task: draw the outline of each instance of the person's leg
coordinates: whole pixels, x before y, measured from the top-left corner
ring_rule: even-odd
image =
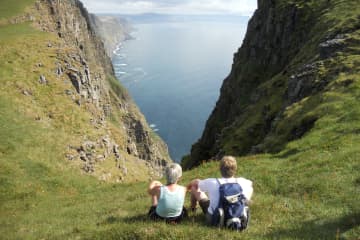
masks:
[[[191,203],[191,207],[192,211],[194,211],[196,210],[197,202],[198,202],[205,216],[205,219],[206,223],[210,225],[211,223],[212,216],[208,213],[208,209],[210,204],[210,201],[205,193],[200,191],[199,189],[192,188],[191,191],[191,197],[190,195]]]
[[[157,220],[155,219],[160,219],[161,217],[157,215],[156,210],[156,208],[158,204],[158,200],[160,196],[160,188],[158,187],[162,186],[161,182],[157,181],[152,181],[149,186],[148,188],[148,192],[150,196],[151,202],[151,206],[149,210],[148,215],[151,218],[149,219]]]
[[[157,219],[156,209],[158,201],[158,199],[156,195],[152,195],[150,196],[151,200],[151,206],[148,212],[148,215],[150,219],[155,220]]]
[[[204,211],[205,207],[207,211],[208,204],[208,202],[206,208],[206,203],[204,206],[204,202],[205,203],[210,201],[209,200],[206,194],[198,189],[192,188],[191,190],[191,194],[190,198],[191,202],[191,209],[194,211],[196,208],[198,201],[199,203],[199,204],[203,210]],[[204,212],[205,214],[206,212],[206,211]]]

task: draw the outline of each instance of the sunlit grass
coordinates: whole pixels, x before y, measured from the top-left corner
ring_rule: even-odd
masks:
[[[251,205],[252,216],[250,226],[245,232],[239,233],[207,227],[199,210],[182,223],[174,226],[160,222],[154,223],[145,218],[151,201],[146,193],[147,183],[144,179],[145,169],[135,164],[128,166],[132,183],[122,184],[105,183],[80,171],[80,163],[66,161],[64,157],[65,146],[80,144],[83,135],[95,140],[100,134],[90,126],[90,114],[75,104],[63,93],[69,86],[54,75],[54,64],[58,52],[47,47],[49,40],[55,45],[58,40],[56,36],[38,31],[26,24],[0,26],[0,228],[0,239],[218,239],[358,239],[360,235],[360,127],[358,55],[342,56],[329,63],[322,74],[332,71],[341,63],[341,69],[352,69],[352,72],[343,72],[327,87],[326,92],[305,99],[285,110],[286,121],[278,126],[278,131],[289,131],[305,117],[317,116],[313,128],[301,138],[288,143],[287,139],[268,139],[269,145],[282,146],[278,153],[237,157],[239,168],[238,174],[254,181],[254,194]],[[211,162],[184,173],[181,184],[185,184],[194,178],[219,177],[218,162]],[[0,18],[13,16],[22,11],[26,4],[34,1],[2,1],[0,5]],[[325,13],[330,22],[339,12],[337,27],[347,21],[343,11],[356,10],[355,0],[344,10],[345,0],[334,5],[334,12]],[[110,126],[119,136],[115,137],[119,143],[123,141],[120,130],[115,130],[122,113],[112,115]],[[110,77],[110,82],[116,95],[123,95],[123,89]],[[281,107],[281,97],[277,96],[269,100],[273,106]],[[100,171],[108,169],[116,162],[108,161],[99,166]],[[37,82],[40,75],[45,75],[50,84],[42,85]],[[231,149],[239,143],[234,137],[227,147]],[[252,119],[256,121],[259,115],[254,114]],[[351,20],[349,28],[356,24]],[[353,47],[352,51],[356,52],[359,48]],[[261,111],[262,106],[253,109]],[[316,3],[308,0],[307,4]],[[185,206],[189,206],[188,198]],[[237,133],[242,134],[241,128]]]
[[[8,18],[13,17],[23,12],[25,8],[29,6],[35,2],[35,0],[15,0],[17,1],[11,0],[1,0],[0,9],[0,21]]]

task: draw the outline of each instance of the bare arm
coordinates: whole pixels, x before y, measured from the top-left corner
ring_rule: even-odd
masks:
[[[200,179],[196,179],[192,180],[187,186],[187,190],[189,191],[193,191],[191,190],[196,191],[199,189],[199,183]]]
[[[148,189],[148,193],[151,195],[154,195],[159,196],[160,194],[159,195],[160,191],[160,188],[163,184],[161,182],[157,181],[152,181],[149,185]]]

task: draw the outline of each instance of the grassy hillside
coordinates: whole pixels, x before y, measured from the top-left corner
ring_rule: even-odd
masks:
[[[217,239],[360,239],[360,152],[359,97],[358,58],[354,56],[339,56],[346,65],[337,65],[337,59],[333,62],[335,70],[353,68],[353,73],[342,73],[329,85],[327,93],[316,96],[325,103],[317,106],[314,99],[308,98],[289,108],[285,113],[289,122],[295,122],[301,111],[306,112],[305,116],[321,113],[321,118],[315,122],[313,128],[301,138],[284,145],[279,153],[238,157],[239,174],[254,181],[254,194],[251,206],[252,217],[249,229],[241,234],[204,226],[200,210],[181,224],[174,226],[160,222],[154,223],[147,220],[146,215],[150,201],[145,191],[147,187],[146,169],[134,159],[134,165],[128,165],[131,183],[116,184],[99,181],[96,177],[82,173],[78,162],[64,160],[64,146],[76,144],[81,141],[84,135],[96,139],[106,133],[97,131],[89,123],[92,115],[78,106],[64,93],[68,88],[67,82],[52,76],[55,69],[51,69],[58,53],[55,48],[47,47],[49,42],[56,46],[59,40],[55,35],[38,31],[26,23],[9,25],[3,21],[0,26],[0,239]],[[209,162],[185,173],[182,180],[184,184],[194,178],[218,176],[218,162]],[[0,4],[0,18],[15,16],[31,1],[8,1],[7,8]],[[114,115],[109,127],[116,129],[118,115]],[[100,169],[108,169],[114,162],[109,161],[99,165]],[[39,75],[46,75],[48,84],[39,84]],[[122,90],[111,78],[114,91]],[[352,50],[357,53],[359,45],[353,45]]]
[[[26,7],[35,2],[35,0],[21,0],[17,1],[7,0],[3,0],[1,1],[0,10],[0,22],[1,20],[5,20],[7,19],[23,12]]]
[[[153,159],[168,159],[167,147],[159,137],[152,133],[143,116],[132,101],[127,92],[115,77],[105,70],[112,67],[109,59],[108,63],[95,59],[99,55],[106,57],[105,52],[101,52],[102,42],[91,42],[97,40],[95,36],[91,35],[86,27],[77,29],[75,42],[75,34],[70,27],[60,33],[53,29],[54,21],[53,17],[48,9],[50,2],[21,1],[5,2],[0,6],[0,98],[4,110],[14,114],[15,118],[23,119],[24,123],[42,128],[49,134],[38,137],[44,142],[44,154],[39,156],[39,162],[47,159],[48,143],[56,142],[57,148],[53,149],[59,156],[57,161],[79,169],[84,168],[89,163],[96,167],[94,172],[89,171],[94,177],[115,181],[128,181],[148,179],[152,172],[156,174],[156,168],[158,164]],[[77,20],[85,26],[86,22],[80,10],[74,1],[69,1],[51,7],[73,11],[69,15],[72,21]],[[95,147],[82,151],[91,157],[80,160],[80,152],[86,142],[92,143]],[[75,77],[80,82],[81,86],[78,90],[69,76]],[[13,124],[12,120],[7,121],[1,116],[4,126],[10,128]],[[85,36],[81,46],[76,45],[77,41],[81,41],[81,35]],[[32,153],[33,149],[29,146],[23,150]],[[117,157],[113,149],[117,145],[119,149]],[[66,16],[62,16],[62,21],[67,23]],[[94,45],[99,44],[99,49],[95,49]],[[66,32],[70,38],[63,37]],[[131,145],[131,154],[127,148]],[[149,148],[146,156],[145,147]],[[98,61],[107,67],[101,66]],[[93,38],[89,39],[89,33]],[[4,134],[3,139],[8,137]],[[155,165],[150,169],[151,164]]]
[[[359,160],[359,136],[347,137],[348,147],[340,149],[330,146],[323,139],[317,142],[320,148],[309,147],[307,141],[299,141],[278,155],[258,155],[246,158],[238,158],[239,174],[254,181],[255,192],[251,206],[252,216],[250,228],[242,233],[237,233],[205,226],[199,210],[181,224],[174,226],[160,222],[154,223],[146,219],[146,214],[150,201],[145,191],[147,186],[146,182],[120,185],[100,182],[88,176],[81,176],[61,165],[51,163],[57,156],[50,155],[48,162],[38,162],[35,156],[27,156],[21,151],[13,151],[11,161],[1,167],[1,180],[0,233],[3,239],[188,239],[195,235],[199,239],[321,239],[358,239],[360,235],[360,179],[358,173],[360,169]],[[195,177],[218,176],[218,162],[211,162],[185,173],[182,182],[186,183]],[[30,136],[22,141],[22,145],[31,144],[42,152],[41,143],[36,137]],[[12,149],[11,141],[18,141],[14,135],[8,142],[8,151]],[[302,152],[292,154],[294,146],[302,148]],[[24,125],[19,133],[27,133]],[[38,135],[41,131],[33,133]],[[185,203],[189,206],[189,200]]]
[[[84,135],[88,139],[97,139],[107,134],[107,129],[95,129],[91,123],[92,116],[85,107],[78,106],[74,104],[73,99],[67,96],[66,92],[72,86],[67,82],[56,77],[52,68],[53,62],[55,62],[59,52],[54,48],[47,48],[48,43],[56,44],[58,40],[56,37],[50,34],[39,32],[26,23],[22,24],[0,26],[1,31],[0,38],[0,59],[4,59],[0,62],[1,102],[4,109],[9,112],[13,112],[15,119],[23,117],[25,122],[45,129],[49,133],[42,138],[45,143],[55,141],[59,144],[58,152],[64,154],[66,151],[65,146],[75,146],[84,140]],[[129,170],[137,169],[141,171],[146,171],[145,166],[136,164],[136,167],[129,164]],[[40,75],[47,76],[48,84],[39,84]],[[114,121],[109,123],[109,129],[116,130],[118,122]],[[13,120],[7,121],[3,119],[4,122],[3,127],[14,125]],[[124,134],[120,132],[115,138],[119,142],[124,142],[125,140],[121,138]],[[40,159],[46,159],[48,155],[42,155]],[[47,145],[43,144],[44,151],[47,151]],[[64,161],[65,157],[63,156],[57,160]],[[7,139],[7,135],[3,135],[3,140]],[[72,50],[63,49],[64,52]],[[6,117],[2,113],[1,118]],[[31,147],[27,151],[32,152]],[[109,164],[105,162],[101,165]],[[99,169],[103,168],[100,164]]]

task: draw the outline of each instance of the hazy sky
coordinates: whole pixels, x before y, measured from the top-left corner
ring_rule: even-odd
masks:
[[[257,0],[101,0],[103,1],[95,0],[81,0],[90,13],[116,13],[127,14],[150,13],[148,12],[157,13],[180,14],[237,14],[246,16],[250,16],[257,7]]]

